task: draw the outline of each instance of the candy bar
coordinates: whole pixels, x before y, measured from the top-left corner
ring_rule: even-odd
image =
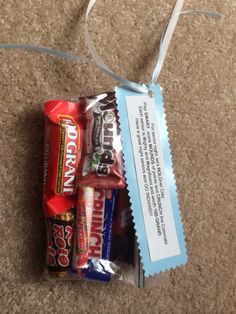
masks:
[[[110,253],[111,240],[112,224],[113,213],[115,200],[116,191],[107,190],[101,189],[95,189],[94,198],[94,202],[93,213],[92,217],[90,238],[89,245],[89,259],[109,259]]]
[[[79,174],[79,180],[78,182],[80,186],[90,186],[96,188],[103,188],[107,189],[122,188],[124,187],[121,146],[120,135],[117,118],[116,99],[114,93],[106,93],[101,95],[79,99],[84,105],[86,117],[85,153]]]
[[[131,210],[131,206],[129,198],[127,189],[126,188],[119,190],[117,192],[114,214],[112,234],[112,239],[111,260],[117,260],[121,262],[129,264],[133,263],[134,238],[134,230],[133,226]]]
[[[94,203],[94,189],[89,187],[84,187],[79,189],[76,216],[76,226],[75,230],[76,234],[75,239],[74,248],[73,265],[74,269],[77,269],[86,267],[88,262],[89,238],[90,240],[91,227],[92,215]]]
[[[81,157],[82,143],[82,117],[79,103],[74,102],[54,100],[47,102],[44,106],[44,111],[46,119],[45,136],[45,151],[44,174],[44,192],[43,196],[45,217],[52,217],[64,212],[76,206],[76,202],[75,177],[78,169],[78,165]]]
[[[51,217],[47,218],[47,263],[49,274],[59,277],[63,277],[68,275],[69,268],[71,267],[72,255],[73,232],[74,230],[74,218],[73,209],[65,213],[60,214],[55,217]]]
[[[112,264],[109,260],[110,256],[111,241],[112,231],[112,223],[114,207],[115,201],[116,191],[106,190],[100,189],[96,189],[94,197],[94,208],[92,218],[90,239],[89,246],[89,257],[88,266],[83,272],[86,278],[89,279],[104,281],[106,282],[110,280],[112,272],[113,274]]]
[[[101,189],[94,189],[94,195],[92,217],[90,230],[87,265],[84,268],[74,267],[73,272],[79,276],[87,279],[91,279],[105,281],[109,281],[111,276],[112,271],[112,263],[109,261],[111,242],[113,213],[116,191],[107,190]],[[79,233],[76,233],[76,237],[79,236]]]

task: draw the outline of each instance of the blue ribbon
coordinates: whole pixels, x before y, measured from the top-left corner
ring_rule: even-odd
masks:
[[[44,53],[58,57],[64,58],[73,61],[77,61],[81,63],[85,63],[84,62],[81,57],[72,54],[67,52],[65,52],[51,48],[37,46],[26,44],[0,44],[0,49],[23,49],[35,51],[42,53]]]
[[[181,11],[185,0],[177,0],[175,5],[170,19],[165,30],[162,35],[160,43],[158,55],[156,65],[153,71],[150,82],[147,84],[141,84],[128,80],[113,72],[105,63],[102,58],[98,53],[92,42],[88,29],[88,22],[90,13],[92,9],[96,2],[96,0],[90,0],[87,7],[85,19],[85,40],[93,59],[98,67],[105,73],[111,77],[115,80],[120,83],[121,86],[127,89],[140,93],[147,93],[151,91],[160,74],[162,67],[164,63],[168,48],[176,26],[179,16],[183,14],[195,13],[200,14],[204,14],[213,17],[221,17],[224,15],[220,14],[202,10],[189,10]],[[36,51],[42,53],[46,53],[57,57],[61,57],[70,60],[79,62],[84,64],[84,60],[81,57],[67,52],[63,52],[52,48],[43,47],[25,44],[0,44],[0,49],[26,49]]]

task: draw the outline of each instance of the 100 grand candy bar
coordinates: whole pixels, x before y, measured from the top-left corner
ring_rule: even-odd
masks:
[[[75,182],[82,151],[82,143],[83,121],[82,112],[79,104],[75,102],[59,101],[51,101],[44,104],[45,122],[45,151],[44,174],[44,191],[43,195],[44,211],[46,217],[52,217],[65,212],[76,206],[76,187]]]
[[[45,149],[43,202],[47,228],[47,268],[50,275],[56,277],[64,277],[94,279],[104,281],[109,281],[116,267],[109,261],[112,237],[113,215],[116,197],[116,189],[124,188],[124,184],[121,147],[119,129],[117,120],[116,101],[114,92],[86,98],[82,98],[77,101],[67,101],[55,100],[47,102],[44,106],[45,122]]]

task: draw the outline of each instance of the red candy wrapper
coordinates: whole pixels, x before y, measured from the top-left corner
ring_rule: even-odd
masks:
[[[90,186],[94,188],[103,188],[107,189],[122,188],[124,187],[123,169],[122,164],[121,141],[117,117],[116,100],[114,93],[105,93],[97,96],[82,98],[80,100],[83,104],[85,109],[86,121],[85,148],[85,153],[82,160],[82,164],[79,170],[78,184],[81,186]]]
[[[76,226],[75,231],[76,233],[74,245],[73,268],[76,269],[83,268],[87,266],[88,259],[89,245],[91,229],[92,214],[93,210],[94,202],[94,189],[89,187],[86,187],[79,189],[77,206],[76,219]]]
[[[66,101],[55,100],[47,102],[44,106],[44,111],[46,119],[45,132],[45,151],[44,174],[44,191],[43,195],[44,211],[46,217],[51,217],[67,211],[71,208],[76,206],[75,183],[75,179],[78,169],[78,165],[81,158],[82,144],[82,119],[80,106],[78,102],[72,102]]]

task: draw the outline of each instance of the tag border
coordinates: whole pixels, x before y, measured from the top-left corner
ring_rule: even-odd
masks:
[[[129,125],[128,122],[128,116],[125,97],[128,96],[147,95],[145,94],[139,94],[121,87],[116,87],[115,89],[117,100],[118,115],[121,131],[121,138],[122,142],[125,176],[128,186],[128,190],[130,198],[133,219],[135,226],[135,232],[137,236],[139,250],[145,271],[145,276],[149,276],[187,263],[188,258],[186,249],[184,232],[179,207],[178,196],[177,196],[175,180],[173,171],[171,155],[165,111],[164,110],[163,98],[160,85],[156,84],[152,90],[155,96],[155,104],[158,127],[160,135],[160,139],[163,150],[163,157],[166,169],[168,169],[168,174],[165,175],[168,177],[167,183],[169,191],[171,204],[172,206],[174,219],[180,251],[180,255],[169,257],[152,263],[150,259],[147,239],[144,235],[146,234],[144,220],[139,218],[144,216],[143,215],[142,211],[134,159],[133,152],[131,151],[132,143]],[[129,189],[132,184],[132,190]]]

